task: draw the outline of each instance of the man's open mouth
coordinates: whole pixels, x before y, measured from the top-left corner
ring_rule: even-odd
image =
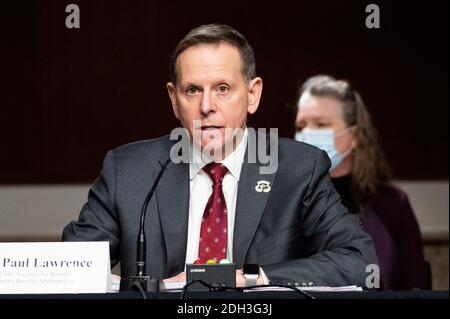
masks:
[[[201,130],[204,131],[219,129],[223,128],[220,126],[208,126],[204,125],[206,126],[201,126]]]

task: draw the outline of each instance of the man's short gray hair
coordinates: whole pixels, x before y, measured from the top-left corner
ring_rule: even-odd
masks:
[[[244,36],[230,26],[219,24],[209,24],[207,25],[202,25],[192,30],[179,42],[172,55],[170,61],[170,81],[176,85],[177,81],[177,75],[176,62],[179,55],[190,47],[203,44],[216,44],[225,43],[235,47],[239,50],[242,61],[242,74],[246,80],[250,80],[256,77],[256,73],[255,60],[253,50]]]

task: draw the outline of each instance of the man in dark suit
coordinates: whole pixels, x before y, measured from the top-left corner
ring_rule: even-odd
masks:
[[[243,36],[228,26],[213,24],[198,27],[190,32],[177,46],[171,59],[171,80],[167,85],[174,113],[188,133],[190,144],[181,151],[189,154],[187,162],[171,161],[167,167],[148,206],[146,223],[148,272],[152,277],[183,281],[185,264],[200,261],[228,259],[240,267],[244,264],[257,264],[261,268],[257,283],[299,283],[334,286],[354,284],[364,286],[366,276],[366,266],[377,262],[371,240],[341,203],[328,175],[330,161],[324,152],[305,144],[288,139],[273,139],[261,134],[252,134],[252,129],[246,127],[247,115],[256,113],[262,92],[262,79],[256,76],[253,51]],[[90,190],[88,201],[83,207],[78,221],[67,225],[63,233],[63,241],[109,241],[112,265],[120,261],[122,277],[135,274],[136,244],[141,208],[150,186],[173,151],[178,143],[165,136],[157,139],[138,142],[119,147],[109,152],[105,158],[102,172]],[[262,146],[275,159],[276,169],[268,169],[257,155]],[[238,286],[244,285],[244,278],[238,269],[236,276]]]

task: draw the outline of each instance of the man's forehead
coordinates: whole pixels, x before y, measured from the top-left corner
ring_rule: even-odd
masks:
[[[225,43],[221,43],[219,44],[203,44],[194,46],[187,49],[181,53],[177,60],[177,66],[179,78],[182,82],[196,78],[217,77],[226,76],[231,77],[241,73],[242,67],[242,60],[238,49],[235,47]]]

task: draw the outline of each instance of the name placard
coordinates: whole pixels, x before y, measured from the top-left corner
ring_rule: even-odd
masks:
[[[46,242],[40,243],[34,242],[32,243],[0,243],[0,294],[67,293],[105,293],[111,291],[111,277],[109,247],[109,242]]]

